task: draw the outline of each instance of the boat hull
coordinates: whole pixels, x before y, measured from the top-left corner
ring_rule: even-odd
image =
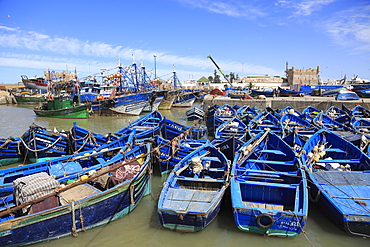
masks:
[[[180,232],[195,232],[203,230],[206,227],[215,219],[220,209],[224,195],[229,184],[229,171],[230,167],[225,156],[212,145],[210,143],[206,143],[183,158],[168,177],[162,189],[158,203],[158,209],[157,211],[161,224],[168,229]],[[195,160],[199,160],[198,168],[194,169],[193,165]]]
[[[156,96],[156,97],[153,103],[152,104],[148,103],[146,105],[143,110],[143,112],[150,112],[158,110],[158,108],[162,101],[164,97],[165,96]]]
[[[308,176],[310,183],[310,200],[317,205],[324,215],[340,228],[352,236],[370,237],[370,206],[368,202],[370,186],[370,158],[352,143],[336,133],[326,130],[320,130],[311,137],[304,145],[301,159],[303,165],[307,167]],[[316,159],[310,158],[306,155],[311,153]],[[324,153],[318,151],[317,147],[324,151]]]
[[[87,184],[79,185],[87,187],[94,191],[88,196],[75,202],[73,200],[69,203],[36,213],[26,215],[21,217],[3,221],[0,225],[0,246],[8,246],[10,245],[17,246],[36,243],[71,235],[77,236],[78,232],[85,231],[92,228],[107,224],[124,216],[136,208],[142,197],[150,193],[151,180],[150,179],[150,157],[147,156],[141,169],[133,178],[125,181],[107,190],[101,191]],[[79,189],[83,187],[74,187]]]
[[[87,109],[86,105],[79,105],[81,106],[72,107],[56,110],[48,110],[34,109],[35,114],[40,117],[64,118],[67,119],[85,119],[89,117],[89,112]]]
[[[9,138],[8,139],[2,138],[4,139],[0,139],[0,166],[15,163],[21,161],[22,157],[21,152],[23,145],[20,139],[21,138],[16,138],[13,140]]]
[[[126,95],[110,99],[94,102],[92,102],[92,114],[97,115],[136,115],[136,116],[141,114],[144,108],[148,103],[148,101],[151,97],[151,93],[141,93],[134,95]]]
[[[130,187],[131,183],[126,183],[104,192],[98,196],[94,196],[82,201],[74,203],[74,213],[71,212],[72,208],[70,204],[53,209],[40,213],[33,214],[9,221],[0,224],[0,246],[15,245],[20,245],[31,244],[67,236],[96,227],[106,224],[126,215],[136,208],[142,197],[146,194],[150,185],[149,177],[147,173],[143,173],[132,185],[134,186],[134,196],[135,200],[133,203],[130,198]],[[83,224],[81,224],[80,218],[83,218]],[[71,231],[75,228],[75,232]]]
[[[364,213],[363,205],[362,206],[359,198],[358,203],[351,199],[345,199],[349,198],[340,188],[346,186],[345,182],[349,183],[351,190],[356,191],[356,197],[366,197],[367,195],[362,193],[364,192],[363,186],[370,187],[370,173],[348,174],[348,171],[344,174],[337,173],[326,174],[324,180],[321,173],[316,172],[314,173],[309,173],[309,181],[313,181],[315,183],[310,183],[310,195],[315,204],[322,213],[332,222],[348,234],[356,236],[366,237],[370,236],[369,214]],[[342,210],[348,207],[353,208],[352,213],[347,213]],[[330,179],[331,184],[328,184],[327,179]],[[338,181],[337,177],[341,177]],[[340,181],[340,185],[336,182]],[[340,206],[344,204],[348,206]],[[320,188],[318,185],[320,182]],[[360,181],[359,183],[355,181]]]
[[[172,106],[174,101],[176,98],[178,92],[176,91],[167,91],[169,92],[164,92],[164,97],[160,104],[158,108],[160,110],[167,110],[171,109]]]
[[[36,104],[42,102],[46,102],[46,98],[44,97],[38,97],[28,96],[24,96],[14,95],[15,98],[17,103],[22,104]]]

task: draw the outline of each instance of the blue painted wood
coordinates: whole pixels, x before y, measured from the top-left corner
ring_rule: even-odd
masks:
[[[311,188],[310,192],[312,200],[323,213],[327,217],[340,228],[351,235],[366,237],[370,237],[370,206],[369,202],[370,196],[370,158],[357,147],[339,135],[329,130],[320,130],[311,137],[303,147],[304,152],[301,157],[303,165],[307,168]],[[327,151],[317,156],[318,162],[311,157],[317,154],[317,149]]]
[[[144,195],[148,194],[150,187],[150,156],[147,156],[143,162],[142,168],[132,179],[124,181],[111,188],[93,194],[77,201],[36,213],[18,217],[14,216],[12,220],[3,216],[0,223],[0,246],[12,245],[16,246],[40,242],[71,235],[88,229],[106,224],[123,216],[134,210]],[[141,154],[148,153],[150,146],[148,143],[146,146],[137,147],[126,153],[126,155],[120,154],[120,159],[118,156],[115,161],[120,163],[124,159],[135,157]],[[75,228],[75,233],[71,230]]]
[[[219,212],[222,200],[229,183],[229,171],[230,167],[224,155],[211,144],[207,143],[192,152],[181,160],[167,179],[161,192],[158,204],[158,213],[161,224],[168,229],[183,232],[192,232],[201,231],[213,221]],[[196,171],[195,158],[204,159],[199,161],[200,168]]]
[[[273,236],[290,237],[295,237],[301,233],[305,225],[308,214],[308,194],[306,177],[300,163],[291,147],[272,131],[268,131],[259,133],[244,144],[236,154],[233,162],[231,174],[231,196],[234,218],[237,226],[240,230],[250,232]]]

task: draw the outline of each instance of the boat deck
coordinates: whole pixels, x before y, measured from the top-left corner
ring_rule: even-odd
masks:
[[[322,188],[335,203],[340,210],[346,215],[354,215],[370,217],[370,172],[345,172],[335,171],[331,172],[325,171],[320,172],[316,172],[312,173],[313,177],[317,180],[318,183]]]
[[[213,190],[201,190],[183,189],[169,188],[166,198],[164,202],[163,208],[170,210],[183,211],[200,212],[205,211],[212,201],[217,195],[220,192]]]

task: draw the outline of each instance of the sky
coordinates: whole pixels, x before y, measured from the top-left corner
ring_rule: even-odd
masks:
[[[44,70],[59,71],[77,71],[80,80],[89,75],[99,75],[103,68],[115,74],[118,61],[124,66],[134,64],[143,65],[151,78],[157,76],[165,80],[170,78],[174,69],[180,81],[197,80],[203,76],[213,76],[216,67],[207,56],[211,55],[225,74],[235,73],[240,77],[254,75],[285,76],[286,64],[297,69],[321,68],[320,75],[321,80],[348,78],[356,76],[362,79],[370,80],[370,0],[172,0],[106,0],[102,1],[82,0],[0,0],[0,83],[16,83],[21,81],[21,75],[33,76],[43,76]]]

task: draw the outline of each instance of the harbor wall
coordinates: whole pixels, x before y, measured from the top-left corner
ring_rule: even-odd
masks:
[[[9,92],[7,91],[0,90],[0,104],[15,104],[17,103],[15,97],[9,94]]]
[[[240,106],[248,105],[251,107],[258,107],[259,109],[263,109],[267,107],[270,107],[275,110],[277,109],[281,110],[288,106],[292,107],[299,111],[304,110],[307,106],[311,106],[316,108],[320,110],[326,111],[330,106],[335,106],[341,109],[343,102],[348,108],[352,109],[355,105],[359,104],[363,106],[368,109],[370,109],[370,98],[365,98],[358,100],[338,101],[333,97],[314,97],[310,96],[300,97],[278,97],[262,99],[250,99],[246,100],[240,99],[232,99],[228,97],[220,96],[206,95],[203,102],[203,109],[206,111],[210,107],[217,104],[221,106],[225,104],[228,104],[232,106],[236,105]]]

